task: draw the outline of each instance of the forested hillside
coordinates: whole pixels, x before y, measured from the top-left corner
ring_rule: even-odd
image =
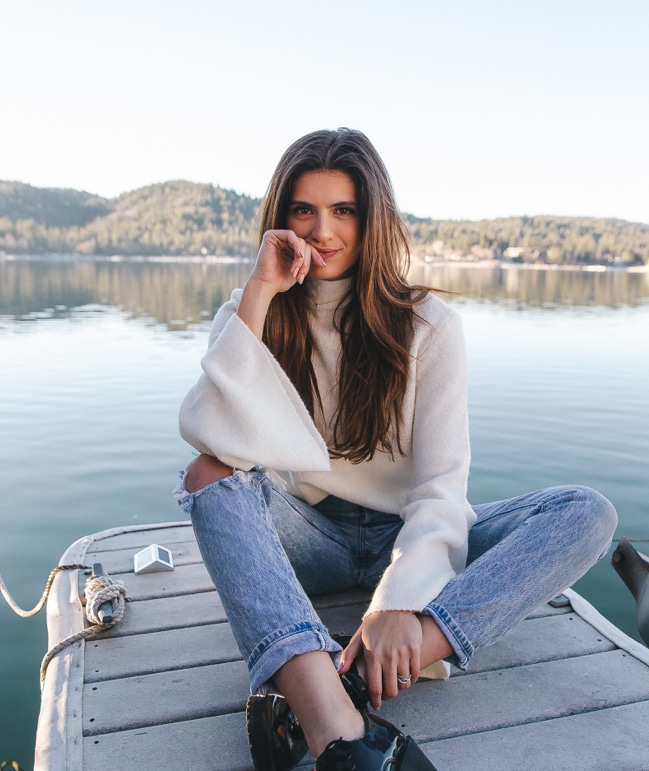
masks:
[[[453,259],[461,258],[478,260],[503,258],[518,262],[538,262],[554,264],[609,264],[630,265],[649,264],[649,225],[616,219],[580,218],[548,216],[513,217],[473,222],[469,221],[442,221],[416,218],[406,214],[404,218],[411,233],[413,254],[426,254]]]
[[[9,254],[40,254],[77,253],[91,255],[190,255],[207,254],[241,256],[251,256],[256,236],[256,216],[259,200],[211,185],[174,181],[149,186],[108,199],[73,190],[35,188],[24,183],[0,181],[0,251]],[[560,264],[607,264],[630,265],[649,264],[649,225],[613,219],[575,218],[552,216],[514,217],[473,222],[425,219],[403,214],[411,234],[412,254],[424,257],[479,260],[493,259]]]
[[[105,199],[71,190],[40,189],[16,182],[0,182],[0,248],[6,252],[31,254],[52,253],[73,253],[107,255],[188,255],[204,253],[235,256],[249,254],[255,235],[255,215],[260,201],[215,186],[178,181],[170,181],[125,193],[114,199]]]

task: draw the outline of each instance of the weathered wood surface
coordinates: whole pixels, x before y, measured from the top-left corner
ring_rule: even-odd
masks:
[[[182,522],[165,526],[121,529],[90,536],[72,545],[61,561],[100,562],[111,577],[123,580],[131,597],[123,622],[110,631],[60,654],[50,666],[39,723],[36,770],[101,771],[109,766],[144,771],[186,767],[194,770],[248,771],[251,767],[246,738],[244,709],[248,691],[247,669],[240,657],[219,600],[202,563],[190,526]],[[380,713],[414,736],[440,771],[506,769],[649,769],[649,653],[596,615],[587,622],[570,606],[559,609],[544,605],[501,642],[475,655],[469,673],[454,672],[447,681],[421,681],[382,708]],[[51,646],[80,626],[81,614],[75,605],[78,585],[74,576],[59,574],[56,596],[47,612]],[[353,632],[368,599],[362,591],[314,599],[325,623],[335,632]],[[154,542],[173,550],[175,571],[136,576],[133,572],[133,553]],[[592,611],[581,599],[568,593],[574,605]],[[300,768],[313,768],[308,757]]]

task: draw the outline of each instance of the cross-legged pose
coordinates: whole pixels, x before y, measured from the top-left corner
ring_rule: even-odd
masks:
[[[180,505],[191,515],[198,543],[249,671],[248,731],[255,769],[290,769],[311,749],[318,771],[420,770],[435,768],[411,738],[369,711],[414,685],[423,669],[442,661],[466,670],[475,650],[496,642],[530,612],[581,577],[609,548],[617,517],[610,502],[585,487],[555,487],[500,502],[471,506],[466,497],[470,461],[463,335],[458,314],[431,289],[407,284],[408,242],[385,166],[367,137],[356,130],[315,131],[295,142],[280,159],[262,206],[258,256],[248,281],[217,311],[199,379],[181,405],[181,435],[200,453],[187,467],[176,493]],[[342,647],[321,622],[308,596],[354,587],[370,589],[373,595],[358,629]]]

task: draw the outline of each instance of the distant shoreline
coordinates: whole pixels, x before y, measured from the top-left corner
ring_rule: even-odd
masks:
[[[633,272],[642,273],[649,272],[649,265],[635,265],[629,266],[625,265],[578,264],[519,263],[503,260],[464,260],[427,258],[417,256],[411,258],[411,264],[435,267],[455,266],[468,269],[475,268],[490,268],[563,271],[598,272]]]
[[[90,255],[79,253],[14,254],[0,253],[0,262],[42,261],[63,262],[155,263],[186,264],[252,264],[255,257],[248,257],[225,255]],[[448,259],[411,256],[411,267],[457,267],[463,269],[505,269],[591,272],[595,273],[603,272],[649,273],[649,265],[628,265],[576,264],[521,263],[498,259],[484,260]]]

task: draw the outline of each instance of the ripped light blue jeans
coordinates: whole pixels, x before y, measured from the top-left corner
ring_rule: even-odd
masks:
[[[281,491],[262,471],[239,472],[190,494],[181,482],[175,492],[180,507],[191,516],[203,560],[218,591],[241,653],[248,665],[252,693],[263,691],[277,670],[295,655],[317,650],[329,651],[336,662],[341,649],[329,634],[310,602],[308,595],[343,591],[357,586],[373,590],[390,560],[391,548],[403,522],[398,516],[367,509],[330,495],[314,507]],[[449,662],[465,670],[475,650],[496,642],[534,609],[571,585],[608,551],[618,518],[612,504],[594,490],[584,487],[552,487],[508,500],[475,506],[477,520],[469,534],[467,567],[421,611],[433,617],[454,650]]]

